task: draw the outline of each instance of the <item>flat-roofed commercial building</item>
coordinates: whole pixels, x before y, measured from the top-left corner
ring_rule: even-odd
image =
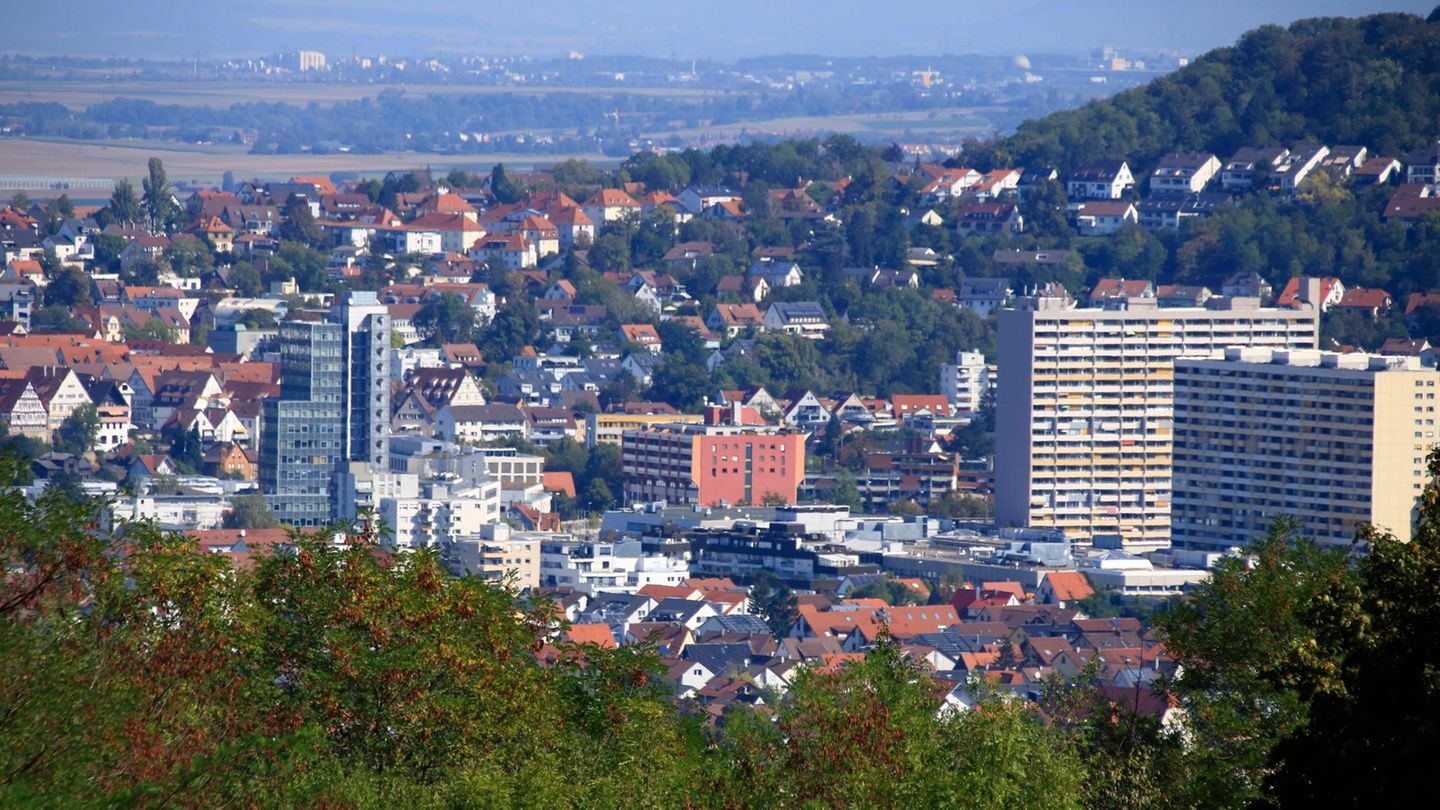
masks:
[[[1173,536],[1175,544],[1203,550],[1242,546],[1263,536],[1279,515],[1298,518],[1304,535],[1321,543],[1348,544],[1361,524],[1373,523],[1408,541],[1415,504],[1428,478],[1424,459],[1436,440],[1440,372],[1420,365],[1419,358],[1235,348],[1212,360],[1185,359],[1176,362]]]
[[[655,413],[589,413],[586,418],[586,446],[593,449],[597,444],[607,444],[620,445],[625,432],[655,425],[678,423],[699,423],[703,421],[703,414]]]
[[[625,491],[627,503],[661,501],[709,506],[746,504],[758,505],[772,499],[793,505],[805,472],[805,443],[807,434],[793,429],[762,426],[675,423],[625,432],[622,444],[622,464],[626,479]]]
[[[1318,325],[1314,309],[1263,309],[1256,298],[1212,298],[1205,307],[1157,308],[1153,299],[1130,299],[1122,309],[1069,309],[1052,298],[1019,299],[1020,307],[999,311],[996,455],[996,516],[1001,525],[1062,529],[1070,538],[1084,542],[1097,534],[1120,534],[1126,541],[1169,541],[1171,515],[1172,383],[1176,358],[1207,355],[1231,345],[1315,348]]]

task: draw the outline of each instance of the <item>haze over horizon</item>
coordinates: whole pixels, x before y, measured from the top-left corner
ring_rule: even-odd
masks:
[[[967,0],[942,7],[912,2],[893,3],[878,9],[872,2],[841,0],[801,15],[793,5],[747,0],[690,7],[654,0],[633,0],[620,6],[595,0],[554,0],[544,5],[487,7],[462,0],[411,0],[398,15],[393,4],[379,0],[252,0],[244,5],[196,3],[191,0],[145,0],[127,5],[101,0],[59,0],[49,5],[31,4],[10,10],[0,38],[0,52],[160,58],[260,56],[285,50],[314,49],[336,56],[352,53],[407,55],[462,54],[556,56],[567,52],[724,60],[765,55],[810,54],[839,57],[949,54],[1084,53],[1100,47],[1195,54],[1227,44],[1256,26],[1318,16],[1358,16],[1384,11],[1428,14],[1435,0],[1304,0],[1220,0],[1207,4],[1102,0],[1087,3],[1059,0],[1016,0],[1003,4]]]

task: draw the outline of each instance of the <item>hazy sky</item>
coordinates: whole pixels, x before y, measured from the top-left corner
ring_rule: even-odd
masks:
[[[572,49],[590,53],[729,58],[770,54],[809,53],[844,56],[953,53],[1084,52],[1103,45],[1196,53],[1228,43],[1255,26],[1323,15],[1353,16],[1388,10],[1428,14],[1438,0],[1051,0],[954,0],[937,2],[838,0],[822,3],[791,0],[727,0],[688,3],[683,0],[547,0],[543,2],[478,0],[50,0],[39,2],[8,0],[0,31],[0,52],[63,53],[133,56],[248,56],[299,48],[319,49],[337,55],[352,52],[420,55],[438,53],[557,55]]]

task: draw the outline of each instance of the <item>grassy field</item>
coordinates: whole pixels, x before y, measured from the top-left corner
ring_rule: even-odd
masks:
[[[0,139],[0,176],[115,178],[128,177],[135,181],[146,173],[148,159],[153,156],[161,158],[172,181],[217,182],[226,170],[234,172],[237,178],[262,177],[286,177],[298,174],[329,174],[337,172],[374,173],[427,166],[442,171],[457,167],[486,172],[498,161],[520,170],[540,165],[549,165],[570,157],[584,158],[598,164],[611,165],[618,161],[602,155],[503,155],[443,156],[414,153],[313,155],[306,154],[267,156],[247,154],[241,146],[197,146],[157,141],[124,141],[90,142],[32,139]]]
[[[410,95],[529,94],[576,93],[614,94],[619,93],[683,99],[727,95],[731,92],[693,88],[595,87],[549,87],[405,84],[380,85],[279,82],[144,82],[137,81],[92,82],[0,81],[0,104],[22,102],[57,102],[77,111],[96,103],[117,98],[143,99],[162,104],[221,107],[250,102],[281,102],[304,105],[314,102],[325,108],[341,102],[377,96],[384,90],[401,90]]]

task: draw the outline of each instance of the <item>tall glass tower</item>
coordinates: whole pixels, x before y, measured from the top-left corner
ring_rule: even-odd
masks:
[[[279,330],[281,397],[266,401],[262,433],[260,484],[279,520],[298,527],[317,527],[331,524],[343,511],[336,500],[335,476],[356,460],[382,472],[388,468],[388,430],[390,408],[388,350],[390,343],[389,313],[372,292],[353,292],[341,299],[327,316],[303,311],[282,322]]]

